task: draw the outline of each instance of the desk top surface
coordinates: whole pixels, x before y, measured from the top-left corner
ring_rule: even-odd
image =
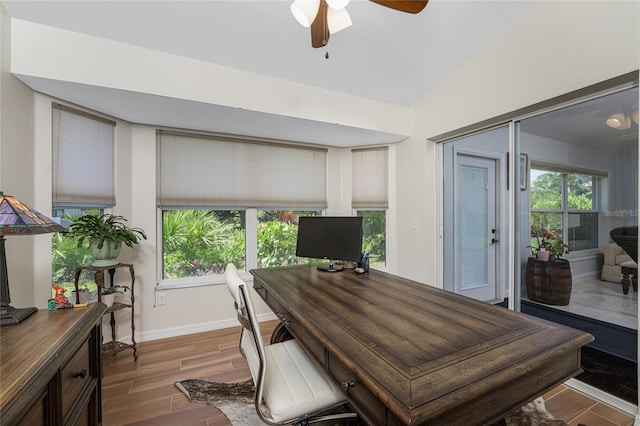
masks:
[[[465,297],[383,272],[373,271],[359,275],[348,269],[337,273],[318,271],[314,266],[301,266],[252,270],[257,285],[262,286],[317,339],[331,352],[360,375],[360,379],[377,389],[381,398],[387,401],[400,417],[409,416],[416,407],[431,404],[430,410],[438,409],[434,404],[450,398],[471,398],[474,385],[484,392],[513,381],[518,374],[525,374],[545,366],[551,358],[573,351],[579,353],[579,348],[593,339],[589,334]],[[576,367],[566,373],[566,379],[579,372],[579,358]]]

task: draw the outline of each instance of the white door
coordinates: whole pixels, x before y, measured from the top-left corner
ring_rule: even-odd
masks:
[[[496,248],[499,243],[499,231],[496,224],[496,159],[466,154],[457,154],[453,201],[454,205],[454,292],[483,301],[497,301],[499,296],[496,272]]]

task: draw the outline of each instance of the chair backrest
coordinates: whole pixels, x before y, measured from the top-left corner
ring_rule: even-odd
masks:
[[[227,288],[234,300],[238,316],[238,319],[242,326],[242,331],[240,341],[240,346],[247,360],[256,388],[256,409],[260,410],[259,404],[262,400],[266,367],[266,359],[264,345],[260,329],[259,323],[256,316],[249,289],[244,281],[241,277],[235,265],[230,263],[226,266],[225,273],[225,279]]]
[[[622,226],[614,229],[610,231],[610,236],[637,264],[638,260],[638,226]]]

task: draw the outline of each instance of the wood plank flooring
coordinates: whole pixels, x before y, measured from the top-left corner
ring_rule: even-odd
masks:
[[[147,342],[138,343],[138,362],[134,361],[131,350],[126,350],[104,360],[103,367],[103,426],[129,425],[212,426],[230,426],[229,422],[219,410],[206,404],[191,403],[182,392],[174,386],[174,382],[189,379],[198,379],[220,382],[238,382],[250,379],[249,369],[238,348],[240,327],[225,329]],[[597,401],[562,384],[545,395],[547,409],[558,418],[563,420],[570,426],[631,426],[634,422],[633,417]],[[261,323],[263,333],[267,342],[277,321]]]

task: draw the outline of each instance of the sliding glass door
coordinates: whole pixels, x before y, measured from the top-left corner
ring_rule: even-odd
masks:
[[[638,273],[637,254],[612,239],[611,232],[636,233],[634,247],[637,251],[638,198],[638,88],[630,86],[576,101],[516,118],[508,124],[445,141],[442,147],[443,195],[443,287],[448,290],[586,331],[594,335],[595,341],[583,350],[583,373],[578,380],[633,404],[637,404],[637,360],[638,292],[634,290],[634,274]],[[631,274],[626,293],[622,283],[625,272]]]

